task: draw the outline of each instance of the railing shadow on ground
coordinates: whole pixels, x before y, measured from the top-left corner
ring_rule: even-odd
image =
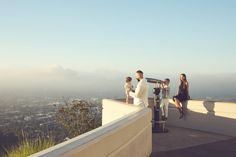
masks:
[[[207,114],[215,116],[215,111],[214,110],[215,106],[215,102],[211,101],[204,101],[203,104],[207,111],[208,111]]]

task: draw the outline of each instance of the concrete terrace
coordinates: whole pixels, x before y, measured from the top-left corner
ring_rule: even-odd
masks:
[[[165,126],[169,129],[168,133],[153,134],[151,121],[152,119],[153,99],[150,99],[149,104],[150,104],[149,108],[143,108],[128,104],[123,103],[122,100],[115,100],[103,99],[103,113],[102,126],[96,129],[50,148],[30,156],[33,157],[224,157],[236,157],[236,103],[221,102],[203,101],[191,100],[184,104],[186,115],[185,119],[178,119],[179,114],[171,101],[169,108],[169,116]]]
[[[236,138],[229,136],[194,130],[192,129],[188,129],[176,127],[168,127],[169,131],[168,133],[157,134],[153,134],[152,139],[152,153],[151,157],[224,157],[222,156],[229,157],[235,157],[236,153]]]
[[[196,129],[191,129],[182,127],[168,126],[167,127],[169,131],[168,133],[152,133],[152,152],[151,157],[212,157],[223,157],[221,156],[230,157],[236,157],[236,138],[232,136],[223,135],[221,134],[204,131],[200,131]],[[203,102],[203,104],[206,108],[208,114],[215,113],[214,108],[212,105],[212,102]],[[151,97],[149,100],[149,104],[153,107],[153,100]],[[175,109],[172,103],[170,107],[170,111],[174,111]],[[119,101],[124,102],[125,100],[120,99]],[[182,121],[178,119],[178,115],[176,118],[178,121]],[[235,121],[231,124],[236,124],[236,119]],[[208,107],[207,104],[211,104]],[[224,128],[227,129],[229,128]]]

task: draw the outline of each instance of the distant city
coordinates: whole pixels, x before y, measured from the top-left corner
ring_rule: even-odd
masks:
[[[27,138],[32,139],[39,137],[49,138],[53,138],[56,143],[59,143],[67,139],[67,133],[64,129],[56,120],[55,116],[58,110],[67,104],[65,103],[70,101],[70,98],[58,97],[60,98],[50,97],[25,97],[10,99],[1,97],[0,110],[0,157],[5,149],[16,145],[20,140],[19,138],[24,134]],[[76,99],[75,97],[72,99]]]
[[[27,91],[23,90],[20,92],[16,90],[12,92],[6,90],[0,94],[0,152],[3,152],[7,148],[16,145],[19,141],[19,137],[21,137],[24,132],[28,137],[33,138],[40,136],[47,137],[53,137],[56,142],[62,142],[67,138],[67,134],[63,127],[55,120],[56,112],[65,105],[65,102],[74,99],[82,99],[99,101],[103,98],[111,98],[116,99],[124,97],[123,81],[121,77],[118,78],[108,81],[109,83],[106,87],[102,88],[95,83],[90,86],[89,85],[85,88],[77,88],[83,90],[69,90],[65,88],[67,90],[58,92],[56,89],[44,91],[30,90]],[[200,79],[190,79],[190,89],[191,99],[214,101],[219,101],[236,102],[235,79],[228,80],[228,82],[224,83],[224,79],[209,81],[204,81]],[[171,96],[176,93],[178,85],[178,79],[171,79]],[[149,96],[152,97],[152,91],[153,85],[149,84]],[[101,78],[98,82],[104,83]],[[132,81],[135,87],[136,81]],[[101,89],[98,93],[98,89]]]

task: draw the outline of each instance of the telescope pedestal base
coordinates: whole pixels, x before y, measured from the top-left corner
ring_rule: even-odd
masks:
[[[164,129],[158,128],[152,128],[152,133],[168,133],[169,130],[165,128]]]

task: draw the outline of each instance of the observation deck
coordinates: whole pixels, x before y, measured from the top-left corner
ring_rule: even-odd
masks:
[[[236,103],[205,101],[190,100],[185,105],[186,118],[182,119],[179,119],[178,111],[174,106],[172,100],[169,109],[169,116],[165,126],[169,129],[168,133],[153,134],[151,121],[152,117],[153,100],[150,98],[150,108],[143,108],[121,102],[124,100],[115,100],[103,99],[103,115],[102,119],[103,125],[98,128],[79,136],[57,145],[32,155],[30,157],[149,157],[147,156],[156,157],[210,157],[208,156],[220,157],[224,156],[229,157],[236,157]]]

